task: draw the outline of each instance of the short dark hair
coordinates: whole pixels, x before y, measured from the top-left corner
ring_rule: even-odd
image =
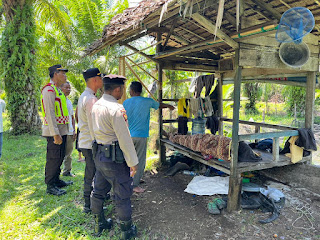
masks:
[[[106,84],[105,82],[104,86],[104,90],[107,91],[112,91],[117,88],[122,86],[124,85],[116,84],[112,84],[108,83]]]
[[[59,72],[60,71],[53,71],[55,72],[50,72],[49,75],[51,79],[54,77],[54,73]]]
[[[134,81],[133,81],[130,86],[130,89],[135,92],[137,93],[141,93],[142,91],[142,84],[140,82]]]

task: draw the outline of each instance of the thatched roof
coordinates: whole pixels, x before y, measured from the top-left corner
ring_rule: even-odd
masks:
[[[140,31],[144,28],[143,25],[143,20],[150,15],[163,6],[167,2],[171,2],[175,0],[143,0],[135,7],[125,9],[122,13],[117,15],[112,18],[109,24],[105,26],[102,35],[101,39],[98,40],[94,43],[86,50],[89,54],[93,52],[96,52],[100,50],[104,47],[111,44],[118,42],[121,38],[116,35],[126,32],[131,32]]]
[[[155,36],[157,32],[161,31],[163,42],[167,41],[166,50],[177,49],[184,49],[178,54],[173,54],[170,60],[179,60],[179,55],[184,54],[184,58],[188,56],[189,46],[195,47],[199,49],[198,53],[193,52],[189,57],[193,57],[206,56],[206,59],[216,60],[220,55],[228,53],[232,50],[230,46],[224,42],[216,44],[212,48],[208,48],[208,44],[213,44],[213,34],[195,20],[190,14],[197,12],[214,24],[217,18],[218,6],[219,0],[144,0],[136,7],[127,9],[121,14],[116,15],[111,21],[109,25],[105,26],[102,37],[86,49],[86,54],[95,54],[108,45],[112,45],[118,43],[127,43],[144,35]],[[246,0],[241,23],[242,28],[238,33],[236,27],[236,0],[225,0],[224,12],[221,30],[228,36],[236,40],[236,36],[245,31],[249,32],[257,28],[261,28],[261,31],[269,31],[267,27],[275,32],[275,28],[283,13],[290,8],[299,6],[308,8],[313,14],[317,24],[320,22],[320,3],[316,0]],[[317,25],[312,34],[319,36],[320,26]],[[185,17],[182,15],[187,5],[189,8]],[[166,10],[164,16],[162,13],[165,7]],[[190,3],[195,4],[190,9]]]

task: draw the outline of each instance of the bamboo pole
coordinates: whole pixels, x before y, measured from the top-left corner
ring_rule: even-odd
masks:
[[[156,78],[151,74],[137,64],[131,59],[127,57],[128,60],[135,66],[139,68],[144,72],[155,80],[158,81],[158,79]]]
[[[121,56],[119,59],[119,75],[121,75],[125,77],[126,77],[125,61],[125,57]],[[123,104],[123,103],[127,98],[126,92],[125,90],[121,98],[121,99],[118,100],[119,103]],[[125,89],[126,87],[126,82],[124,85]]]
[[[132,68],[126,60],[125,63],[126,65],[133,74],[137,79],[143,86],[150,95],[156,102],[157,100],[153,95],[148,89],[147,87],[140,78],[137,74]]]

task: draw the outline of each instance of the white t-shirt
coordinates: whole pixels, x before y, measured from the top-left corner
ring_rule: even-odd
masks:
[[[67,98],[66,99],[68,112],[69,114],[69,123],[68,128],[69,126],[69,131],[68,135],[73,135],[74,131],[74,129],[72,123],[72,117],[74,114],[72,102]]]
[[[6,105],[4,100],[0,99],[0,133],[3,132],[3,121],[2,114],[5,110],[5,107]]]

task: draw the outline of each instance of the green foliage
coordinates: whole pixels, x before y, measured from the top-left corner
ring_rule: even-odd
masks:
[[[223,85],[222,88],[223,99],[228,99],[233,98],[234,86],[233,84],[229,84],[227,85]],[[223,116],[227,116],[227,114],[231,114],[231,119],[232,117],[232,111],[233,101],[223,101]]]
[[[2,70],[1,78],[3,78],[5,83],[5,88],[7,100],[7,107],[12,124],[14,134],[19,134],[37,131],[39,124],[39,117],[37,111],[37,107],[39,92],[40,82],[36,75],[36,62],[35,51],[36,47],[35,26],[33,15],[33,7],[27,2],[20,8],[18,2],[13,16],[7,16],[7,19],[12,19],[11,21],[7,21],[5,28],[2,34],[0,54],[0,66]]]
[[[294,116],[295,112],[296,112],[297,117],[303,117],[305,113],[304,108],[305,110],[305,107],[306,89],[303,87],[285,86],[283,89],[283,96],[285,97],[285,101],[288,115],[290,116]]]
[[[257,83],[245,83],[243,89],[244,94],[247,98],[248,96],[249,101],[246,105],[245,108],[247,113],[257,113],[257,109],[255,105],[256,103],[260,98],[262,94],[262,92],[259,83],[255,82]]]
[[[128,5],[128,0],[122,0],[113,1],[103,0],[79,0],[75,1],[63,0],[49,1],[48,6],[52,7],[51,14],[56,11],[60,13],[49,18],[42,15],[50,10],[38,10],[37,34],[40,36],[40,46],[39,57],[42,61],[39,65],[39,75],[44,76],[42,79],[43,84],[48,81],[47,68],[53,64],[60,63],[67,67],[69,71],[67,74],[68,79],[79,95],[84,90],[86,85],[82,75],[83,70],[93,67],[99,67],[103,73],[117,73],[118,69],[118,60],[117,55],[125,53],[124,47],[115,46],[104,50],[95,56],[83,56],[83,50],[96,40],[101,37],[101,33],[104,27],[114,15],[123,11]],[[46,5],[44,3],[37,8],[41,8]],[[55,16],[62,19],[55,19]]]

